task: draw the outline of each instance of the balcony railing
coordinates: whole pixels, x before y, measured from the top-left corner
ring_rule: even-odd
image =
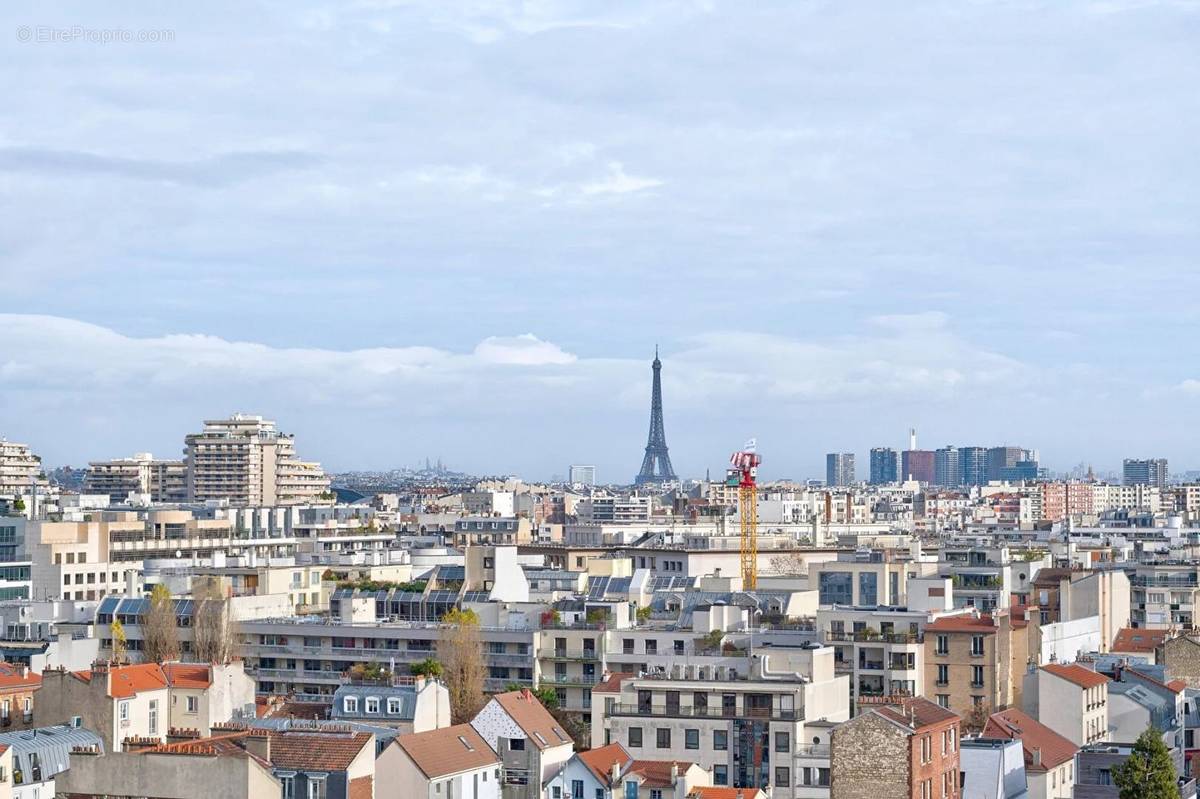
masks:
[[[555,648],[553,649],[543,649],[539,651],[539,657],[545,659],[572,660],[600,660],[601,656],[598,650],[572,650]]]
[[[848,641],[869,643],[892,644],[919,643],[923,642],[925,636],[921,633],[886,633],[859,631],[855,632],[837,631],[828,631],[824,635],[826,641],[833,642],[848,642]]]
[[[599,684],[602,678],[595,675],[542,675],[541,682],[549,684],[589,686]]]
[[[676,706],[636,704],[618,704],[613,706],[611,715],[640,717],[647,716],[689,718],[759,718],[788,721],[803,719],[802,711],[768,708],[750,708],[739,711],[735,708],[715,707]]]

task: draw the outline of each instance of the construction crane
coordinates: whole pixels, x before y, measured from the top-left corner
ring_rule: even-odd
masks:
[[[756,484],[757,468],[761,461],[761,457],[756,451],[756,443],[752,438],[743,450],[734,453],[730,459],[731,468],[727,472],[726,485],[738,487],[738,502],[740,510],[740,559],[743,590],[748,591],[755,590],[757,581],[757,491]]]

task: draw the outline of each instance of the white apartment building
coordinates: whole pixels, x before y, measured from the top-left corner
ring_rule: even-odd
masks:
[[[927,612],[900,608],[877,608],[821,607],[816,613],[816,624],[823,641],[835,650],[835,673],[850,676],[851,706],[855,705],[859,697],[900,695],[917,696],[923,692],[925,683],[924,628],[930,617]]]
[[[136,453],[131,457],[105,461],[90,462],[84,484],[84,494],[106,494],[114,503],[123,501],[131,494],[147,495],[152,502],[167,503],[184,501],[187,496],[187,470],[183,461],[157,459],[150,453]]]
[[[1024,677],[1023,701],[1025,711],[1041,723],[1079,747],[1109,739],[1108,677],[1076,663],[1064,664],[1052,664],[1030,670]]]
[[[47,482],[42,474],[41,458],[33,454],[27,445],[0,438],[0,496],[14,497],[27,494],[35,481],[40,486],[46,486]]]
[[[721,673],[707,679],[614,678],[593,691],[592,748],[618,742],[636,759],[692,761],[711,773],[714,786],[771,787],[772,799],[792,799],[827,794],[828,777],[828,723],[849,719],[847,677],[833,675],[833,651],[826,646],[757,655],[753,675],[735,679]]]
[[[293,436],[279,432],[274,422],[255,415],[235,414],[228,419],[205,420],[203,432],[188,435],[185,439],[185,459],[187,479],[187,497],[190,502],[224,498],[234,505],[251,507],[315,503],[329,490],[329,481],[317,463],[301,461],[296,455]]]

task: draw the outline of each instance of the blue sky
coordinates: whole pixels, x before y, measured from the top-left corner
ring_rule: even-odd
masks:
[[[597,463],[601,479],[629,479],[638,469],[647,428],[650,359],[656,341],[663,350],[668,439],[678,471],[698,476],[752,435],[760,440],[766,476],[820,476],[824,451],[902,445],[912,424],[925,445],[1017,443],[1038,448],[1049,466],[1115,468],[1123,456],[1169,456],[1175,469],[1198,468],[1200,180],[1200,11],[1194,3],[1109,0],[980,2],[586,3],[410,2],[212,4],[193,8],[48,4],[3,10],[5,111],[0,117],[0,435],[31,443],[51,465],[147,450],[173,455],[200,419],[239,411],[264,413],[298,436],[301,454],[337,469],[386,467],[436,455],[463,469],[547,477],[572,462]],[[165,42],[45,41],[41,30],[170,31]]]

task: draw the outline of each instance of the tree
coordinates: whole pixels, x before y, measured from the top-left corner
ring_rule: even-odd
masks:
[[[433,678],[442,677],[444,670],[442,665],[436,658],[429,657],[409,665],[410,674],[414,676],[421,676],[429,678]]]
[[[1150,726],[1140,735],[1126,761],[1112,770],[1113,783],[1119,788],[1120,799],[1181,799],[1173,761],[1159,731]]]
[[[112,661],[119,664],[125,662],[127,650],[127,638],[123,626],[119,620],[115,618],[110,625],[110,632],[112,636]]]
[[[160,583],[155,585],[151,593],[148,607],[142,616],[143,645],[144,659],[148,662],[164,662],[179,659],[180,647],[173,603],[170,593],[166,586]]]
[[[352,665],[348,672],[351,679],[366,682],[390,682],[392,675],[391,671],[378,662],[371,662],[367,663],[359,663]]]
[[[471,720],[484,704],[483,686],[486,676],[479,630],[479,619],[473,610],[453,609],[441,619],[445,626],[439,648],[447,688],[450,696],[451,718],[453,724],[465,723]]]
[[[990,715],[990,708],[986,704],[982,703],[974,705],[964,718],[963,725],[966,731],[977,733],[982,732]]]
[[[237,642],[235,629],[230,614],[229,602],[221,595],[220,586],[214,582],[197,587],[194,583],[192,593],[195,600],[193,620],[193,651],[197,661],[207,663],[228,663],[234,656]]]
[[[22,513],[25,511],[26,507],[24,500],[20,497],[16,497],[12,503],[12,508],[15,512]]]

